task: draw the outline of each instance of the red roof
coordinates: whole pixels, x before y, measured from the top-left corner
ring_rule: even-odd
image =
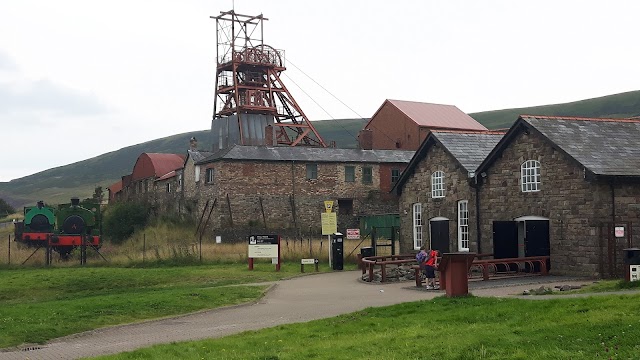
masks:
[[[156,153],[143,153],[138,157],[132,173],[132,181],[138,180],[151,177],[160,177],[172,171],[183,167],[184,159],[184,155]]]
[[[108,188],[112,195],[122,190],[123,186],[123,184],[121,180],[109,186]]]
[[[460,110],[456,106],[408,101],[394,100],[389,99],[384,102],[389,102],[421,127],[426,127],[434,129],[458,129],[484,131],[488,130],[487,128],[465,113]]]
[[[176,176],[177,174],[175,170],[172,171],[162,176],[157,179],[156,180],[156,181],[160,181],[168,179]]]

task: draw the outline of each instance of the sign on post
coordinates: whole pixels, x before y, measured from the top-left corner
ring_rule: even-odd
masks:
[[[321,214],[322,231],[322,235],[329,235],[333,234],[337,232],[337,218],[336,213],[333,212],[329,213],[326,212]]]
[[[254,258],[272,258],[272,263],[276,265],[276,271],[280,270],[281,263],[280,252],[280,235],[249,235],[248,248],[249,270],[253,270]]]
[[[614,231],[615,233],[615,237],[624,237],[624,232],[625,228],[622,226],[616,226]]]
[[[358,228],[354,229],[347,229],[346,232],[346,238],[350,240],[355,240],[360,239],[360,229],[356,229]]]

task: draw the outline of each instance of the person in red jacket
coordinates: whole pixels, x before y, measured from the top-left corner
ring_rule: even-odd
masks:
[[[425,269],[427,281],[427,285],[426,289],[428,290],[435,289],[439,289],[435,282],[435,271],[438,266],[438,259],[439,251],[431,249],[427,251],[428,255],[425,264]]]

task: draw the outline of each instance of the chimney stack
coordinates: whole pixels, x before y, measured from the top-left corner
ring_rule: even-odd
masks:
[[[197,149],[197,139],[194,137],[192,137],[189,142],[189,149],[192,151],[196,151]]]
[[[372,150],[373,146],[373,135],[371,130],[369,129],[364,129],[359,132],[358,139],[360,149],[367,150]]]

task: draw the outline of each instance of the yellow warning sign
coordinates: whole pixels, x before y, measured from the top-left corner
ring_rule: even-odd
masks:
[[[331,200],[329,201],[324,201],[325,211],[328,213],[332,212],[332,210],[334,202]]]

